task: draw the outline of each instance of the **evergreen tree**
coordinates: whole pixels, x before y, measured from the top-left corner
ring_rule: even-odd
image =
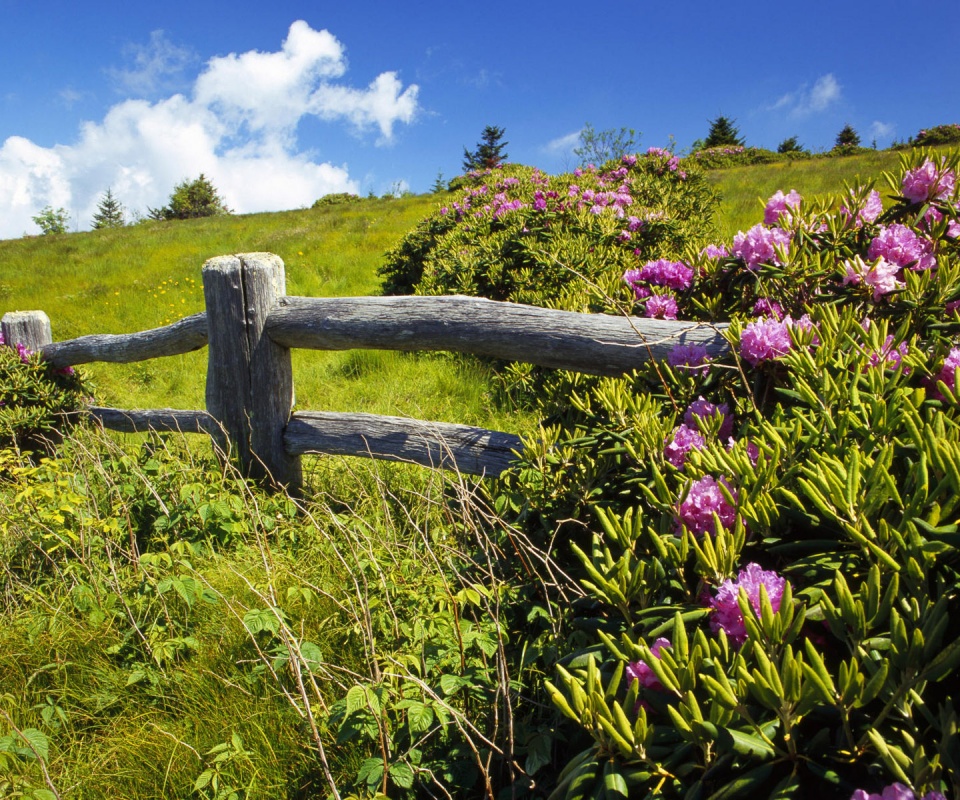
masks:
[[[112,195],[112,190],[108,188],[99,201],[97,213],[93,216],[93,229],[124,227],[125,224],[124,211],[123,205]]]
[[[175,187],[167,206],[159,209],[148,209],[150,218],[167,220],[184,219],[223,215],[232,213],[208,178],[202,172],[199,177],[193,181],[185,180]]]
[[[494,168],[500,165],[508,156],[502,151],[508,143],[501,140],[505,132],[504,128],[493,126],[485,126],[476,150],[471,152],[464,147],[464,157],[463,166],[464,172]]]
[[[792,136],[785,139],[778,145],[777,152],[783,154],[804,152],[803,146],[798,142],[798,138],[796,136]]]
[[[725,146],[731,147],[736,146],[745,146],[745,141],[740,135],[738,128],[734,125],[735,121],[722,115],[713,120],[709,121],[709,132],[703,144],[704,148],[720,147]]]
[[[859,147],[861,143],[860,136],[850,124],[846,124],[842,130],[837,135],[835,143],[835,148],[850,147]]]

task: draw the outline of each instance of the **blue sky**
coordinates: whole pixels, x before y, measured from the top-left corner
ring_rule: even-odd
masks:
[[[585,122],[597,129],[628,127],[639,131],[641,148],[674,144],[681,151],[707,132],[709,120],[721,114],[735,119],[748,144],[771,148],[794,134],[808,149],[828,149],[847,122],[882,147],[934,124],[960,121],[959,0],[929,0],[919,14],[901,0],[710,3],[521,1],[510,4],[439,2],[237,0],[233,2],[0,0],[0,239],[39,232],[30,218],[47,204],[68,209],[72,228],[87,229],[99,197],[108,186],[132,212],[165,204],[175,183],[205,172],[237,212],[299,208],[332,190],[382,194],[395,188],[428,192],[438,175],[459,175],[464,147],[474,148],[485,125],[503,126],[509,159],[557,172],[576,166],[571,150]]]

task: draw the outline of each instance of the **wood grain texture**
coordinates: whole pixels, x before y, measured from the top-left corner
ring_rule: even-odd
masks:
[[[357,348],[397,350],[447,350],[613,377],[628,372],[649,359],[664,360],[676,344],[697,344],[705,346],[709,355],[720,355],[729,349],[721,334],[726,325],[709,325],[687,322],[569,312],[461,296],[436,297],[284,298],[267,318],[266,331],[274,341],[286,347],[337,350]]]
[[[521,439],[517,435],[463,425],[422,421],[413,419],[357,413],[311,412],[295,412],[289,422],[284,437],[288,452],[296,454],[322,454],[357,456],[414,463],[435,468],[455,469],[466,474],[498,476],[516,459],[513,451],[522,449]]]
[[[217,437],[217,442],[226,452],[228,440],[238,456],[243,472],[252,478],[296,489],[302,481],[299,459],[288,454],[283,445],[283,431],[290,416],[293,402],[292,366],[289,349],[272,341],[264,332],[265,320],[285,291],[284,265],[280,257],[267,253],[250,253],[211,259],[204,265],[202,273],[207,314],[209,353],[206,393],[206,408],[223,426],[227,438]]]
[[[204,411],[169,409],[131,410],[92,406],[87,409],[88,413],[105,428],[119,432],[134,433],[151,431],[216,434],[220,434],[220,426],[214,417]]]
[[[0,321],[0,326],[5,344],[12,347],[19,343],[31,351],[37,351],[41,349],[52,341],[51,327],[49,318],[44,311],[18,311],[5,313]]]
[[[59,368],[94,362],[127,363],[186,353],[199,349],[207,344],[207,314],[202,312],[182,319],[170,325],[129,334],[93,334],[50,344],[42,348],[44,357]]]

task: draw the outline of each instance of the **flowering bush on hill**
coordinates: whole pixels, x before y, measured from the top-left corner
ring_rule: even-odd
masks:
[[[87,392],[83,382],[73,369],[58,370],[19,343],[8,347],[0,334],[0,448],[14,448],[25,451],[46,450],[75,419],[75,414],[81,407]]]
[[[710,797],[945,798],[960,793],[957,677],[960,666],[960,549],[960,202],[956,182],[960,153],[942,155],[920,150],[905,156],[885,205],[874,187],[854,187],[831,203],[812,204],[786,188],[771,198],[764,221],[727,244],[645,259],[619,273],[637,314],[650,314],[651,297],[670,298],[678,319],[720,324],[731,350],[722,360],[682,347],[665,363],[646,365],[628,377],[572,388],[572,410],[528,445],[520,466],[507,480],[501,505],[574,551],[589,598],[573,611],[581,645],[563,660],[550,690],[557,706],[590,740],[581,751],[566,753],[554,798],[647,796]]]
[[[468,174],[451,183],[460,193],[422,222],[388,255],[382,273],[387,294],[465,294],[574,310],[610,310],[610,299],[631,300],[619,279],[623,272],[647,260],[678,254],[688,244],[703,243],[710,234],[716,197],[697,169],[680,169],[679,160],[667,151],[655,147],[643,155],[628,155],[599,167],[590,166],[565,175],[549,176],[535,169],[513,165]]]

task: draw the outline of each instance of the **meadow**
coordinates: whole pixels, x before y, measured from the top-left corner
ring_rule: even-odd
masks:
[[[859,227],[817,215],[818,201],[862,179],[899,169],[898,153],[877,153],[712,171],[702,179],[721,196],[686,227],[670,228],[657,210],[636,225],[650,246],[696,245],[700,222],[723,243],[754,226],[775,190],[801,192],[805,210],[781,219],[799,242],[788,263],[743,270],[701,254],[699,284],[676,299],[692,319],[736,319],[732,335],[749,337],[752,304],[777,298],[794,315],[810,306],[816,333],[779,330],[782,351],[704,370],[682,363],[605,381],[528,374],[460,357],[376,352],[294,353],[297,408],[406,415],[530,434],[518,470],[498,482],[401,465],[330,457],[309,459],[306,498],[299,503],[248,484],[201,439],[113,435],[80,426],[48,456],[0,449],[0,796],[50,798],[151,797],[204,798],[550,797],[559,798],[802,796],[814,785],[831,798],[897,780],[917,788],[945,787],[958,773],[955,713],[942,679],[956,670],[955,515],[960,437],[946,337],[956,333],[943,308],[960,297],[960,274],[946,221],[937,230],[944,260],[937,273],[903,276],[903,307],[871,300],[866,276],[841,286],[828,246],[846,257],[867,247]],[[231,252],[270,251],[284,258],[288,295],[348,296],[380,293],[381,269],[428,216],[444,230],[428,248],[426,290],[446,291],[484,259],[515,252],[528,227],[488,212],[480,224],[446,217],[455,194],[447,193],[0,242],[0,310],[43,309],[57,338],[142,330],[203,310],[199,271],[206,258]],[[83,367],[99,404],[127,407],[202,408],[206,351],[138,364]],[[567,206],[547,211],[579,225],[569,243],[548,230],[540,254],[555,244],[603,270],[602,253],[630,259],[619,220]],[[540,265],[492,285],[553,304],[631,303],[635,288],[612,274],[619,296],[568,286]],[[650,158],[635,165],[634,193],[695,190]],[[736,599],[741,554],[764,562],[761,591]],[[501,188],[547,202],[548,177],[526,171]],[[737,617],[744,630],[708,625],[702,598],[720,586],[728,592],[711,619]],[[664,288],[637,270],[636,314]],[[887,196],[883,202],[901,221],[917,217],[907,201]],[[737,441],[722,432],[730,414],[738,418]],[[673,423],[692,424],[683,450]],[[9,349],[0,370],[22,366]],[[706,513],[688,508],[699,491]],[[661,256],[657,270],[678,269]]]

